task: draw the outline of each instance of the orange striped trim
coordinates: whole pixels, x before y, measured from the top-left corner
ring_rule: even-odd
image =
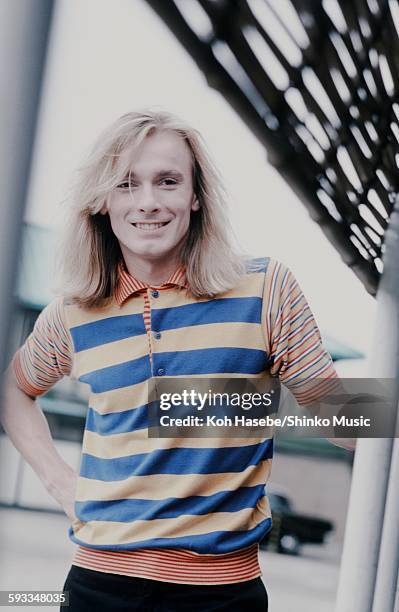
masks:
[[[44,389],[40,389],[30,384],[25,375],[24,370],[21,365],[21,353],[19,348],[12,359],[12,365],[15,377],[20,388],[23,389],[26,394],[32,397],[36,397],[44,393],[45,391]]]
[[[321,402],[325,397],[330,395],[333,393],[337,393],[342,390],[342,382],[338,377],[337,373],[334,370],[327,378],[316,378],[299,388],[296,392],[296,400],[302,405],[307,405],[316,402]]]
[[[175,272],[171,275],[167,281],[160,286],[151,286],[132,276],[127,270],[123,261],[121,261],[118,266],[118,284],[115,293],[115,299],[119,306],[132,295],[148,288],[153,289],[165,289],[171,286],[179,286],[188,289],[185,272],[185,267],[182,265],[177,268]]]
[[[103,551],[79,546],[72,563],[78,566],[103,572],[168,582],[187,584],[228,584],[246,581],[259,577],[261,573],[258,558],[258,544],[254,545],[236,552],[218,555],[198,554],[187,550],[139,549],[132,551]]]

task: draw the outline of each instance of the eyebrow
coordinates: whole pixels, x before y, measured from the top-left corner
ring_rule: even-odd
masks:
[[[159,178],[169,176],[167,177],[172,177],[178,179],[183,179],[183,174],[179,171],[174,169],[171,169],[167,170],[162,170],[158,171],[155,175],[155,178]],[[133,179],[137,178],[137,175],[133,171],[126,175],[125,180],[131,178],[129,179]]]

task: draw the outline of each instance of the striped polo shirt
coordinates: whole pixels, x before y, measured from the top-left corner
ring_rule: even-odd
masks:
[[[317,325],[304,296],[291,272],[279,262],[265,258],[252,267],[235,289],[214,298],[195,298],[190,294],[183,268],[179,268],[162,287],[151,287],[131,276],[122,264],[119,268],[119,282],[112,304],[106,308],[85,310],[56,297],[40,314],[32,332],[12,361],[19,386],[31,396],[40,396],[65,374],[91,386],[75,505],[77,518],[70,530],[70,537],[79,545],[72,563],[89,569],[179,583],[216,584],[239,582],[259,576],[258,543],[271,526],[271,514],[264,488],[271,469],[273,442],[267,438],[251,439],[179,438],[149,439],[146,417],[146,383],[154,376],[276,376],[290,389],[301,405],[320,399],[336,376],[330,357],[323,347]]]

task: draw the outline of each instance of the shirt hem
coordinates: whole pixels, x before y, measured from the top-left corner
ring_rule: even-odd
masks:
[[[261,577],[263,575],[261,569],[252,575],[234,580],[227,580],[223,579],[216,581],[204,580],[206,581],[179,579],[171,576],[168,579],[157,576],[150,573],[141,573],[137,572],[127,573],[115,570],[109,571],[103,568],[94,567],[75,560],[73,560],[72,565],[86,569],[92,570],[109,574],[114,574],[124,576],[129,576],[135,578],[141,578],[161,582],[177,584],[202,585],[214,585],[233,584],[245,582]]]

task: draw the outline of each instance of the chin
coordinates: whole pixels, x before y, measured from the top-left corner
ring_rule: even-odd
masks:
[[[152,245],[148,242],[139,244],[136,242],[130,245],[127,240],[124,244],[126,251],[128,251],[133,258],[140,258],[149,260],[166,259],[173,256],[176,251],[177,244],[168,244],[166,245],[156,244],[156,240]]]
[[[170,253],[170,250],[145,249],[141,250],[143,251],[137,252],[133,252],[133,255],[140,258],[151,260],[159,259],[168,257]]]

